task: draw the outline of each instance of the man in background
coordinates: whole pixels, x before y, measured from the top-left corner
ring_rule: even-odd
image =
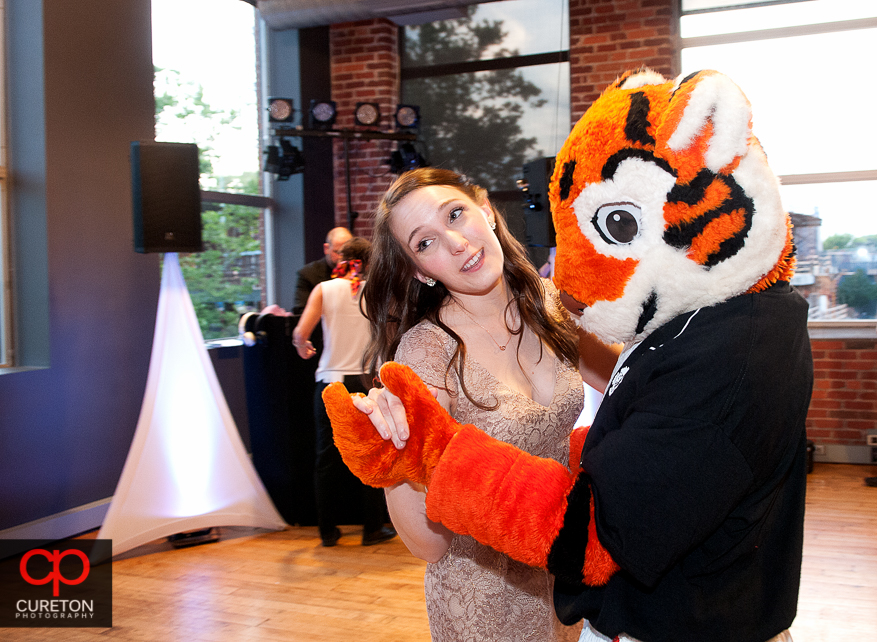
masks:
[[[340,249],[346,242],[352,238],[351,232],[345,227],[335,227],[329,231],[323,245],[324,257],[307,264],[298,271],[298,277],[292,311],[293,315],[299,315],[303,311],[311,292],[317,284],[329,280],[334,269],[340,257]]]

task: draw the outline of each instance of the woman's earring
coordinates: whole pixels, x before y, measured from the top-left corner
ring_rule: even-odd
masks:
[[[426,277],[425,282],[427,286],[431,287],[435,286],[436,282],[435,280],[429,277]]]
[[[490,228],[493,230],[497,229],[496,228],[496,223],[495,221],[491,221],[490,224]]]

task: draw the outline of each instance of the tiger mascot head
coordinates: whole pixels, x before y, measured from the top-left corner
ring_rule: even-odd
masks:
[[[638,341],[680,313],[715,304],[746,292],[756,292],[792,277],[795,263],[789,216],[781,204],[778,183],[752,130],[750,104],[740,89],[723,74],[707,70],[670,82],[650,69],[626,73],[604,91],[577,123],[558,155],[549,193],[557,236],[554,280],[565,304],[578,318],[578,323],[607,343]]]

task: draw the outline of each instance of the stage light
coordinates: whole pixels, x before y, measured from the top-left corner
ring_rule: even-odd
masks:
[[[390,172],[394,174],[399,174],[421,167],[425,167],[430,166],[428,162],[415,148],[413,144],[409,143],[401,143],[396,151],[393,152],[388,162],[390,166]]]
[[[263,171],[277,175],[277,180],[283,181],[288,180],[291,175],[303,172],[305,165],[304,157],[299,149],[295,147],[286,139],[280,139],[280,146],[274,145],[268,146],[265,150],[266,159],[264,164]]]
[[[268,99],[269,122],[274,123],[291,123],[294,115],[294,109],[293,100],[289,98],[272,97]]]
[[[266,158],[263,168],[263,171],[274,174],[279,174],[281,170],[280,150],[278,146],[274,145],[271,145],[266,148],[264,153]]]
[[[398,128],[406,130],[416,129],[419,127],[420,115],[418,106],[403,104],[399,104],[396,109],[395,118]]]
[[[357,125],[368,127],[376,126],[379,122],[381,117],[379,104],[371,102],[358,102],[355,109],[354,118]]]
[[[335,101],[322,101],[314,99],[310,101],[309,118],[309,129],[327,130],[332,129],[336,118],[337,112]]]
[[[285,139],[281,139],[281,148],[283,152],[282,159],[283,166],[290,174],[295,174],[303,172],[305,165],[305,160],[300,150]]]

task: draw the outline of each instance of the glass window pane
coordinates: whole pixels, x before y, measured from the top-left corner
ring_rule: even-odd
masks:
[[[570,71],[568,62],[551,65],[541,65],[517,69],[523,78],[541,89],[541,97],[546,101],[541,107],[527,106],[522,117],[523,135],[536,138],[537,157],[546,156],[556,156],[570,132]]]
[[[156,139],[171,142],[197,142],[210,169],[202,179],[202,189],[218,189],[221,184],[221,177],[236,177],[248,172],[258,172],[260,161],[256,89],[255,14],[253,7],[239,0],[153,0],[153,62],[160,71],[156,75],[157,124]]]
[[[792,282],[810,302],[810,320],[873,319],[877,313],[877,204],[877,181],[789,185],[781,188],[784,207],[792,213],[798,262],[797,270]]]
[[[866,236],[877,236],[877,181],[860,181],[795,185],[782,185],[781,192],[784,207],[791,212],[816,216],[820,218],[819,235],[820,247],[825,240],[834,235],[849,234],[855,237]]]
[[[877,86],[868,81],[877,51],[877,29],[870,28],[682,49],[683,74],[705,68],[718,69],[738,83],[753,105],[753,129],[763,145],[774,171],[780,176],[875,170],[871,149],[877,144],[877,132],[861,125],[864,106],[877,103]],[[877,302],[877,181],[863,181],[782,185],[783,206],[792,213],[799,268],[792,282],[810,302],[811,320],[875,319]],[[682,35],[692,37],[877,17],[877,4],[871,0],[815,0],[808,2],[682,17]]]
[[[748,97],[753,107],[753,129],[763,144],[776,174],[795,174],[869,170],[875,167],[872,150],[877,146],[877,129],[861,126],[864,106],[877,104],[877,83],[866,81],[877,58],[877,28],[836,33],[682,49],[683,74],[706,68],[720,70],[737,83]]]
[[[403,99],[407,103],[419,105],[421,110],[421,128],[419,139],[425,148],[425,155],[430,164],[462,171],[489,190],[514,190],[524,162],[544,156],[555,155],[569,132],[569,63],[444,76],[406,81],[403,86]]]
[[[438,21],[418,26],[405,28],[403,67],[413,67],[543,53],[568,50],[569,44],[567,0],[507,0],[470,6],[468,18]]]
[[[260,195],[260,161],[256,85],[255,10],[239,0],[153,0],[153,57],[155,66],[156,140],[172,142],[195,142],[200,150],[202,190]],[[264,234],[263,213],[260,208],[204,203],[202,214],[204,252],[180,255],[180,264],[205,339],[237,336],[237,321],[243,312],[261,309],[264,276],[263,245]]]
[[[800,2],[809,0],[681,0],[681,8],[683,12],[699,11],[722,10],[743,5],[750,5],[759,2],[763,4],[779,4],[785,2]]]
[[[819,24],[873,17],[877,16],[877,3],[872,0],[809,0],[802,2],[796,2],[778,5],[683,16],[680,21],[680,32],[683,38],[741,32],[795,26]]]
[[[262,308],[262,248],[261,209],[237,205],[204,204],[202,219],[204,251],[199,253],[180,254],[180,264],[204,338],[209,339],[238,336],[238,319],[243,313],[256,311]]]

